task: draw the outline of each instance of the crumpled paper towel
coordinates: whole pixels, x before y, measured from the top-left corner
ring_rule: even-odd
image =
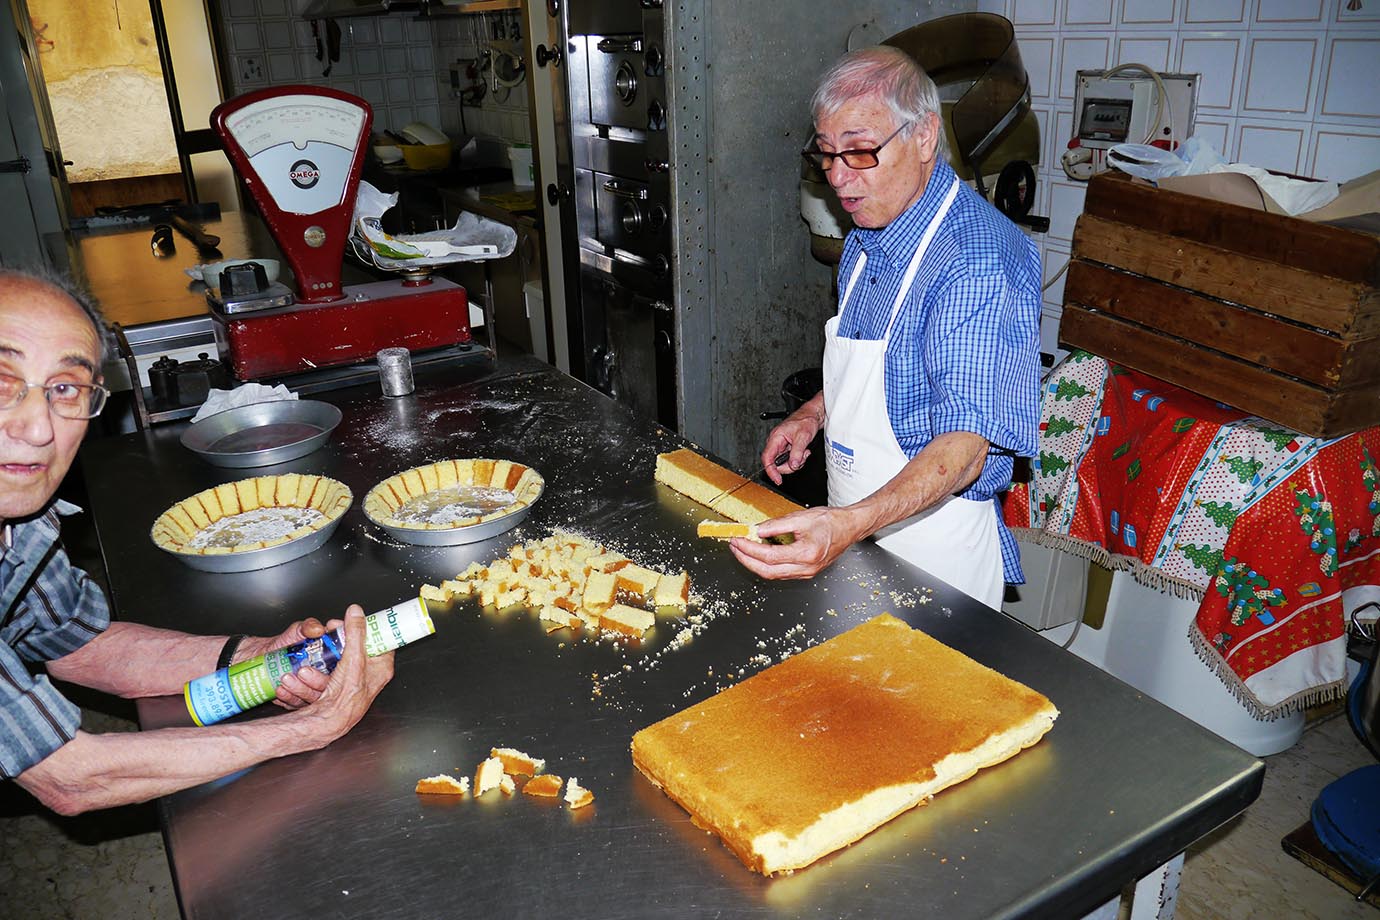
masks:
[[[246,383],[232,390],[211,389],[208,396],[191,421],[195,423],[211,415],[234,408],[265,402],[298,399],[298,394],[281,385],[270,387],[255,383]]]
[[[355,253],[366,263],[388,270],[424,267],[436,267],[463,261],[481,261],[510,256],[516,248],[517,234],[513,228],[470,212],[462,211],[453,227],[419,234],[400,234],[395,237],[401,241],[424,240],[443,240],[458,246],[485,244],[497,247],[497,254],[483,256],[452,254],[440,257],[396,260],[382,256],[373,251],[360,235],[357,222],[363,217],[381,218],[384,213],[397,204],[397,193],[386,194],[362,179],[357,190],[350,242]]]

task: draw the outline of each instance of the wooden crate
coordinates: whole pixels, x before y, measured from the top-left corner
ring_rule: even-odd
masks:
[[[1335,437],[1380,423],[1380,237],[1157,188],[1107,173],[1090,181],[1084,211],[1076,224],[1059,340],[1312,436]]]

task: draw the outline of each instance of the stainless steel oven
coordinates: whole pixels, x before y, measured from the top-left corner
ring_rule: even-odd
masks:
[[[586,377],[595,386],[669,427],[677,427],[675,326],[672,287],[673,250],[666,114],[665,56],[662,49],[664,26],[659,3],[625,1],[621,3],[583,4],[571,8],[565,65],[569,71],[574,213],[580,266],[581,321]]]

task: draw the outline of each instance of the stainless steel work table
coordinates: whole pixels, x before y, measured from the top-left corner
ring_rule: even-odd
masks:
[[[349,601],[375,611],[524,541],[572,526],[658,568],[685,567],[715,618],[689,645],[666,648],[679,627],[663,620],[639,647],[546,634],[530,612],[483,612],[470,600],[437,615],[437,634],[397,652],[396,676],[353,732],[324,751],[282,759],[161,800],[161,812],[178,895],[187,917],[601,917],[1076,917],[1247,807],[1260,791],[1262,763],[1025,629],[867,543],[813,582],[762,583],[735,563],[725,546],[693,536],[702,509],[652,481],[655,454],[681,444],[596,392],[530,359],[504,359],[497,364],[423,371],[413,397],[388,401],[371,385],[327,394],[346,414],[329,445],[292,464],[239,472],[208,467],[178,444],[181,425],[86,443],[81,458],[119,617],[204,633],[273,633],[295,617],[337,615]],[[818,641],[887,610],[1053,699],[1063,715],[1036,747],[954,788],[793,877],[756,877],[634,770],[627,748],[633,732],[757,670],[754,659]],[[326,474],[350,485],[356,501],[330,543],[309,556],[272,569],[242,574],[200,574],[156,549],[147,537],[152,520],[168,505],[216,482],[288,470]],[[389,473],[449,456],[506,456],[535,466],[547,477],[546,493],[519,530],[470,547],[418,548],[398,546],[366,521],[359,507],[366,490]],[[473,769],[493,746],[513,746],[546,758],[549,772],[576,777],[598,797],[593,807],[573,813],[556,801],[490,793],[482,799],[418,798],[412,786],[423,775]],[[190,724],[178,697],[141,702],[143,727]]]

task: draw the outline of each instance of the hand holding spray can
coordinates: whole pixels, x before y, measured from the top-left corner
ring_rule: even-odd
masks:
[[[273,699],[284,676],[306,665],[324,673],[331,673],[339,662],[345,646],[344,626],[318,637],[272,651],[188,682],[184,689],[184,698],[189,712],[198,726],[211,725]],[[365,653],[370,656],[377,656],[434,633],[435,628],[423,602],[418,597],[366,617]]]

